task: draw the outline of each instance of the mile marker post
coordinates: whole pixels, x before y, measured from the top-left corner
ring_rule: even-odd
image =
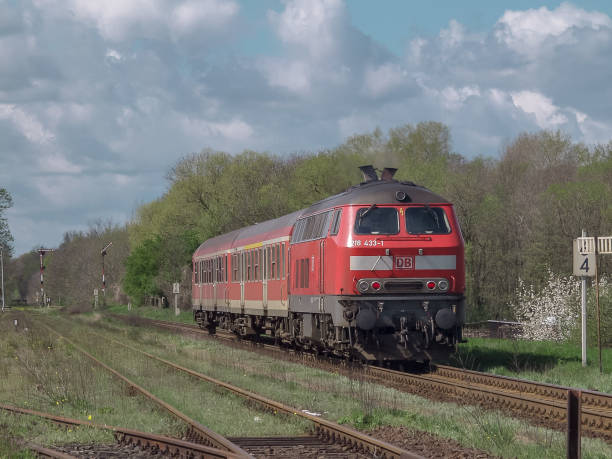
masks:
[[[596,259],[594,254],[592,238],[586,238],[586,231],[582,230],[582,237],[574,240],[573,273],[576,276],[580,276],[582,280],[581,303],[582,325],[581,323],[582,351],[582,366],[587,367],[587,294],[586,290],[587,286],[587,277],[593,277],[595,274]]]
[[[178,307],[178,297],[180,290],[180,283],[176,282],[174,283],[173,284],[174,302],[175,310],[175,314],[177,317],[180,313],[180,311]]]

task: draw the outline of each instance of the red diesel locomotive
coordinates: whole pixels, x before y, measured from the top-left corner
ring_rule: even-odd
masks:
[[[395,169],[385,168],[380,180],[372,166],[363,166],[364,182],[307,208],[282,217],[237,230],[205,241],[193,254],[193,305],[195,322],[213,332],[218,327],[246,336],[268,335],[287,345],[373,362],[427,362],[441,353],[448,355],[461,337],[465,298],[464,243],[452,203],[415,183],[392,180]]]

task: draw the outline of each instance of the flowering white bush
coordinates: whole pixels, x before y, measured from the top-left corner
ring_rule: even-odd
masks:
[[[562,341],[567,340],[580,319],[580,281],[574,276],[565,277],[556,275],[549,269],[547,284],[537,292],[532,285],[527,285],[521,278],[516,293],[516,301],[512,306],[517,320],[523,323],[522,338],[533,340],[547,340]]]

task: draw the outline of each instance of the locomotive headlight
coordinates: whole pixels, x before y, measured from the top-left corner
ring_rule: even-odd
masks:
[[[374,281],[371,283],[371,287],[375,290],[380,290],[381,286],[381,283],[377,281]]]
[[[433,281],[429,281],[426,283],[426,287],[430,290],[431,290],[435,289],[436,285],[437,284]]]
[[[357,284],[357,288],[360,292],[364,293],[368,291],[369,287],[370,286],[368,282],[364,280],[360,280]]]
[[[443,279],[438,282],[438,287],[441,291],[445,291],[448,290],[449,286],[449,282],[445,279]]]

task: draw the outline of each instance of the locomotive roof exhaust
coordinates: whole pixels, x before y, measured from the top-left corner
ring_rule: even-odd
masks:
[[[359,168],[363,174],[363,178],[365,183],[382,180],[383,181],[389,181],[393,180],[393,177],[397,170],[396,168],[389,168],[385,167],[383,171],[380,179],[379,179],[375,168],[371,165],[359,166]]]

